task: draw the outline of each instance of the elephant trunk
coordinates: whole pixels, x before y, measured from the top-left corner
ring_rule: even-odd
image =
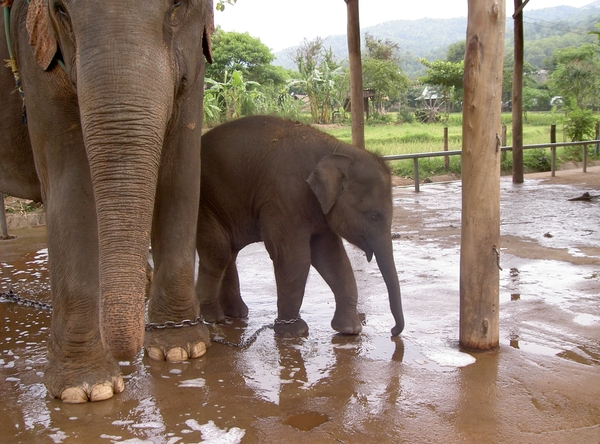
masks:
[[[390,234],[387,239],[374,249],[376,260],[387,287],[391,312],[395,320],[396,324],[391,330],[393,337],[398,335],[404,330],[404,318],[402,308],[400,287],[396,268],[394,260],[392,243]]]
[[[82,47],[77,73],[77,89],[84,139],[89,162],[96,209],[99,245],[100,311],[100,331],[104,347],[118,360],[130,360],[142,349],[144,337],[146,270],[154,203],[164,136],[172,108],[174,85],[170,65],[167,59],[161,59],[160,51],[153,50],[153,57],[148,57],[151,48],[144,49],[139,40],[128,45],[126,38],[119,48],[113,38],[110,50],[96,42],[90,42],[89,48]],[[114,60],[106,60],[106,54],[113,54]],[[127,58],[117,59],[119,54],[127,54]]]

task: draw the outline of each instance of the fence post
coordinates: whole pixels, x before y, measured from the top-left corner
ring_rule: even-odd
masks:
[[[583,165],[583,172],[586,173],[587,171],[587,144],[584,144],[583,147],[582,157]]]
[[[551,176],[555,178],[556,156],[556,147],[552,145],[551,150]],[[555,144],[556,142],[556,125],[552,123],[550,131],[550,143]]]
[[[415,192],[420,192],[419,177],[418,158],[414,156],[413,161],[414,178],[415,184]]]
[[[448,151],[449,147],[448,134],[448,127],[444,127],[444,151]],[[444,156],[444,162],[445,170],[448,171],[449,169],[449,156]]]
[[[596,122],[596,140],[600,140],[600,122]],[[594,151],[594,155],[598,156],[598,149],[600,144],[598,143],[596,143],[596,150]]]
[[[1,192],[0,195],[0,239],[5,239],[3,240],[9,239],[6,217],[5,213],[4,196]]]
[[[507,126],[503,124],[501,127],[501,146],[503,147],[507,146]],[[502,169],[502,164],[506,159],[507,155],[507,151],[502,151],[501,154],[501,162],[500,166]]]

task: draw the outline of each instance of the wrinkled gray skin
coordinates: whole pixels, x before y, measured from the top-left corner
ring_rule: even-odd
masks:
[[[346,334],[358,334],[361,330],[361,321],[357,312],[357,288],[352,268],[342,242],[342,237],[362,249],[370,261],[374,253],[387,287],[391,310],[396,322],[391,334],[398,335],[404,326],[399,283],[394,261],[391,235],[392,205],[390,172],[380,159],[370,153],[355,148],[306,125],[267,116],[253,116],[226,123],[207,132],[202,138],[202,188],[198,224],[197,247],[199,262],[196,292],[204,318],[212,322],[223,321],[226,316],[237,318],[248,316],[248,309],[240,295],[236,258],[239,250],[251,243],[263,240],[273,262],[277,287],[278,321],[288,321],[298,319],[310,265],[314,266],[331,288],[335,296],[336,308],[331,325],[336,331]],[[304,320],[299,319],[291,323],[275,323],[275,333],[285,336],[306,335],[308,328]]]
[[[200,182],[199,176],[204,64],[204,54],[210,56],[209,37],[212,27],[212,0],[103,0],[52,0],[15,0],[11,12],[11,34],[26,101],[28,125],[21,124],[21,99],[14,91],[14,80],[9,68],[0,68],[0,192],[43,201],[47,212],[47,227],[53,312],[45,382],[49,394],[66,402],[82,402],[108,399],[125,388],[117,361],[134,359],[144,344],[151,358],[173,360],[201,356],[210,342],[206,326],[144,333],[146,266],[151,240],[156,268],[150,294],[149,320],[155,322],[195,319],[199,314],[199,305],[194,293],[194,249]],[[5,31],[1,24],[0,59],[8,59]],[[65,61],[64,71],[57,63],[58,57]]]

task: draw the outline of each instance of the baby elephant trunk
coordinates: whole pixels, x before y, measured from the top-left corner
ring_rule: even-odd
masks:
[[[387,287],[391,312],[395,320],[395,326],[391,329],[392,336],[397,336],[404,330],[404,318],[402,308],[400,287],[396,267],[394,261],[391,234],[388,241],[383,243],[383,247],[374,249],[377,263]]]

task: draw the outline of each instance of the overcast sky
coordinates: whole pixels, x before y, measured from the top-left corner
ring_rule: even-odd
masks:
[[[324,37],[346,33],[346,4],[344,0],[238,0],[234,6],[227,5],[224,12],[215,11],[215,24],[227,31],[248,32],[252,37],[257,37],[272,50],[276,52],[289,47],[298,45],[304,38],[311,40],[317,37]],[[443,18],[466,17],[468,12],[468,0],[359,0],[361,29],[391,20],[409,20],[423,18]],[[526,11],[562,5],[578,7],[593,3],[593,0],[530,0],[525,9]],[[514,2],[506,0],[507,15],[512,15]]]

